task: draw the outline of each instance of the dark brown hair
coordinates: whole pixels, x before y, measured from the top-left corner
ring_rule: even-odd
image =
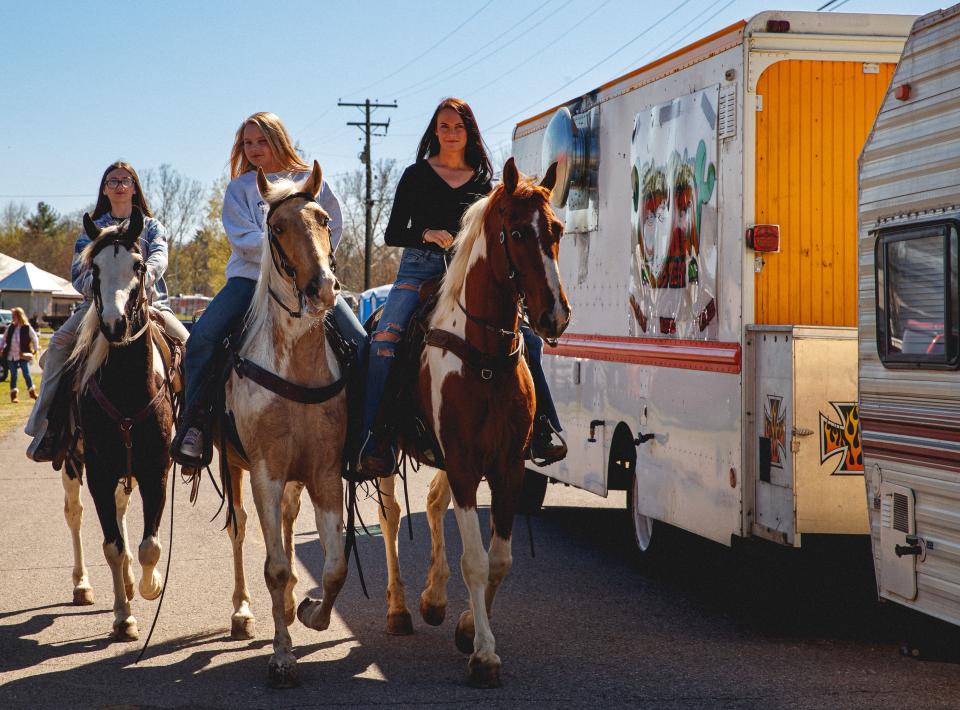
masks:
[[[493,170],[472,109],[465,101],[452,96],[441,101],[434,113],[417,149],[417,160],[424,160],[438,154],[440,150],[439,140],[436,133],[438,117],[441,110],[451,109],[457,112],[463,120],[467,135],[467,144],[465,150],[465,162],[475,170],[479,179],[483,181],[492,179]]]
[[[135,192],[132,198],[133,204],[139,208],[145,217],[154,217],[149,207],[141,186],[139,178],[133,167],[129,163],[118,160],[108,166],[104,171],[99,185],[96,205],[92,215],[94,221],[111,210],[111,204],[108,197],[103,193],[107,176],[112,170],[122,169],[130,174],[134,182]]]

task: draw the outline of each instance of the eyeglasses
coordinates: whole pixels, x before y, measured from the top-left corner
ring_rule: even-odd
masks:
[[[111,189],[117,189],[121,186],[125,188],[132,188],[134,184],[133,178],[129,177],[124,178],[111,178],[105,181],[105,185]]]

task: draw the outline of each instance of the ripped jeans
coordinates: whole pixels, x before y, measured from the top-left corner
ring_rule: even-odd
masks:
[[[445,273],[444,254],[415,248],[406,248],[403,253],[394,286],[390,291],[377,327],[371,336],[361,442],[373,428],[397,346],[419,302],[419,288],[425,281]],[[541,364],[543,341],[527,327],[523,326],[521,330],[528,351],[531,374],[534,382],[537,405],[537,415],[545,415],[557,431],[562,430]]]

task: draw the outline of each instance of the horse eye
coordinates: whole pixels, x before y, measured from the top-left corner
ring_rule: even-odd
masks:
[[[283,228],[278,225],[271,225],[271,227],[272,231],[276,234],[282,234],[282,229]]]
[[[519,230],[512,230],[511,235],[515,240],[519,240],[523,236]]]

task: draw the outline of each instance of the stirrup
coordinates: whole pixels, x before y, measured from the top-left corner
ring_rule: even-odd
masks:
[[[547,427],[547,432],[540,432],[546,437],[545,440],[550,448],[550,452],[537,452],[543,455],[538,455],[534,453],[537,422],[534,426],[534,433],[527,451],[530,462],[537,466],[542,467],[552,464],[564,459],[569,451],[564,437],[553,426],[549,419],[545,415],[541,415],[543,424]],[[552,439],[554,435],[560,440],[560,444],[553,444]]]

